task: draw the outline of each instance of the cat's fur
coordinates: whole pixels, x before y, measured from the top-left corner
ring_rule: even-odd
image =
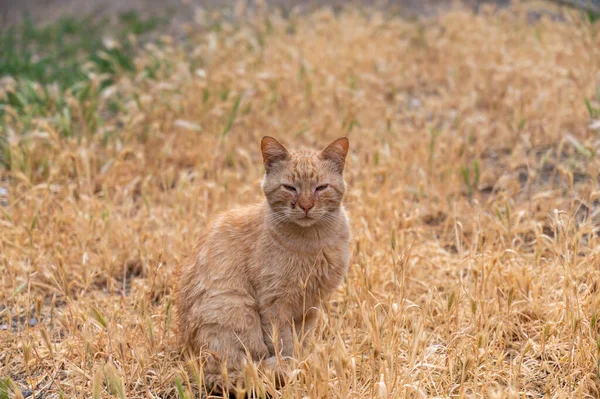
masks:
[[[350,234],[347,216],[341,203],[345,190],[343,171],[349,142],[345,137],[336,140],[321,152],[303,150],[289,151],[272,137],[263,137],[261,147],[266,174],[262,186],[266,199],[263,203],[230,211],[219,216],[212,226],[201,236],[193,254],[182,265],[177,293],[178,326],[181,342],[194,354],[202,353],[207,357],[204,371],[205,383],[217,389],[234,386],[241,381],[242,372],[248,353],[253,361],[273,365],[277,350],[282,356],[292,356],[294,352],[294,333],[303,334],[313,326],[319,305],[340,283],[348,267]],[[222,380],[221,365],[226,366],[229,383]]]

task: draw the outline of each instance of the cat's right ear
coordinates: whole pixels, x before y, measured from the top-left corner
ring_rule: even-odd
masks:
[[[329,145],[323,150],[321,152],[319,156],[321,159],[329,161],[333,164],[336,171],[340,173],[343,173],[345,161],[347,154],[349,146],[349,140],[345,137],[341,137]]]
[[[286,161],[289,157],[289,153],[287,149],[280,143],[275,139],[269,136],[264,136],[261,141],[261,149],[263,158],[263,162],[266,170],[268,173],[277,162]]]

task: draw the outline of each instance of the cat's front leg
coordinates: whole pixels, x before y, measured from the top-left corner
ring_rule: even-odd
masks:
[[[274,356],[278,353],[285,357],[291,357],[294,353],[294,338],[292,328],[292,322],[287,307],[275,303],[262,311],[260,315],[265,343],[271,356]]]
[[[314,328],[316,324],[319,317],[319,310],[315,307],[311,307],[305,311],[302,317],[295,320],[295,330],[299,340],[302,345],[302,348],[306,348],[307,345],[310,339],[311,332]]]

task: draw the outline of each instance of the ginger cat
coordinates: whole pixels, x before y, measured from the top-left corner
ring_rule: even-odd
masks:
[[[179,333],[182,344],[195,355],[203,354],[205,360],[204,375],[206,385],[217,391],[231,389],[243,381],[243,369],[249,353],[252,361],[274,368],[276,352],[285,357],[294,355],[294,332],[300,337],[314,325],[318,307],[341,282],[348,268],[350,233],[348,219],[341,203],[345,190],[343,171],[349,143],[345,137],[336,140],[320,152],[303,150],[289,151],[274,138],[264,137],[260,143],[266,173],[262,186],[266,199],[263,203],[233,210],[219,216],[200,238],[193,254],[181,266],[177,296]],[[223,379],[221,365],[227,369],[227,381]]]

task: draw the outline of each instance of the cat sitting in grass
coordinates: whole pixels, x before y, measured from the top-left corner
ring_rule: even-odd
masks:
[[[341,282],[348,268],[350,233],[348,219],[342,203],[346,185],[343,174],[349,143],[346,138],[339,138],[321,151],[298,150],[290,151],[272,137],[264,137],[260,143],[266,172],[262,186],[266,198],[262,203],[229,211],[219,216],[200,238],[193,254],[182,264],[177,292],[178,330],[181,342],[193,355],[204,356],[204,383],[214,391],[232,390],[244,385],[243,376],[244,365],[250,360],[283,376],[275,359],[294,356],[294,334],[301,338],[314,326],[319,306]]]

